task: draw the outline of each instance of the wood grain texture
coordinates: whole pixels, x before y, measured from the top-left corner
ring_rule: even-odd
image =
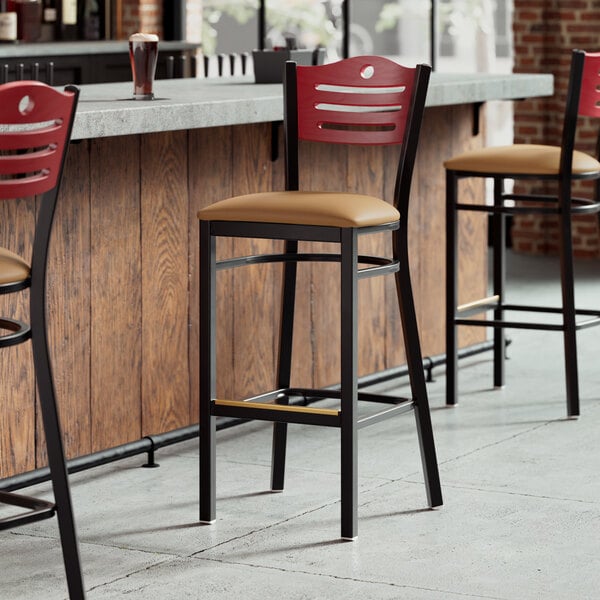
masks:
[[[187,132],[180,131],[141,136],[141,245],[142,267],[142,436],[182,427],[190,422],[189,356],[188,351],[188,255],[189,243],[188,239]]]
[[[32,358],[31,343],[27,342],[21,345],[0,349],[0,378],[3,383],[0,389],[0,478],[36,468],[35,382]],[[35,198],[0,202],[0,244],[26,259],[30,261],[35,223]],[[18,293],[0,296],[0,315],[29,322],[29,289]]]
[[[338,263],[313,263],[310,267],[311,278],[310,287],[311,326],[310,331],[312,338],[312,379],[314,387],[320,387],[338,383],[340,379],[340,304],[339,280],[340,270]],[[300,180],[302,189],[309,191],[338,191],[345,186],[348,180],[348,149],[344,146],[330,146],[314,143],[302,143],[301,154]],[[338,252],[338,245],[323,243],[314,243],[309,245],[314,252]]]
[[[64,438],[66,456],[72,457],[90,453],[92,446],[91,434],[90,387],[91,374],[90,353],[90,312],[91,308],[90,287],[90,203],[91,199],[90,180],[90,147],[88,141],[70,145],[64,172],[71,174],[77,173],[77,177],[68,174],[63,179],[55,216],[49,251],[47,277],[47,299],[48,333],[57,400]],[[38,437],[38,465],[45,464],[45,446]],[[38,419],[38,436],[43,435],[40,415]]]
[[[140,191],[140,136],[97,139],[92,143],[91,164],[91,296],[92,300],[91,321],[91,358],[93,367],[91,379],[92,449],[97,450],[140,438],[142,433],[141,378],[142,352],[141,339],[142,321]]]
[[[458,224],[458,298],[459,305],[487,296],[487,267],[488,263],[487,234],[487,214],[461,211],[459,215]],[[483,147],[485,143],[485,133],[482,128],[477,136],[473,136],[472,131],[474,114],[471,106],[452,106],[452,129],[456,135],[449,137],[452,141],[451,156],[466,151]],[[485,180],[476,178],[460,180],[458,190],[460,201],[466,203],[483,203],[485,199]],[[491,332],[481,327],[466,327],[460,326],[458,330],[459,347],[465,347],[485,340]],[[479,116],[481,123],[485,123],[485,104]]]
[[[154,433],[197,422],[198,361],[198,209],[213,202],[237,194],[284,188],[282,157],[271,162],[271,124],[260,124],[94,140],[73,146],[66,170],[56,227],[51,245],[50,334],[67,449],[71,456],[110,447]],[[472,137],[472,107],[427,109],[413,181],[409,230],[412,274],[424,356],[443,352],[444,286],[444,158],[463,149],[482,146],[482,136]],[[224,398],[240,398],[274,386],[282,272],[280,264],[218,272],[217,393]],[[300,264],[292,383],[298,385],[330,385],[339,383],[339,265]],[[0,351],[0,375],[11,384],[0,390],[0,477],[33,469],[44,454],[36,435],[35,394],[30,344]],[[304,189],[325,190],[351,189],[391,199],[398,153],[396,148],[364,150],[303,144],[301,178]],[[401,365],[405,361],[393,276],[360,282],[360,374]],[[485,226],[469,218],[461,223],[461,300],[480,293],[486,287]],[[32,202],[1,202],[0,244],[29,257],[35,209]],[[281,247],[281,242],[220,239],[217,250],[220,257]],[[28,292],[0,302],[5,314],[24,316],[27,306]],[[383,236],[361,239],[361,251],[378,251],[390,242]],[[462,200],[480,202],[480,185],[466,185]],[[481,340],[485,332],[461,330],[461,345]],[[302,244],[304,250],[332,251],[331,244]]]
[[[189,219],[190,293],[189,310],[190,336],[189,340],[190,384],[190,414],[192,422],[198,422],[198,413],[199,317],[199,276],[198,272],[199,256],[199,230],[197,212],[204,207],[233,195],[233,172],[232,155],[233,132],[231,127],[224,127],[189,131],[188,187],[189,191]],[[220,271],[217,277],[217,372],[217,395],[222,398],[233,398],[233,310],[234,304],[232,271]],[[222,238],[217,242],[217,257],[222,259],[233,254],[233,240]]]
[[[280,313],[279,305],[282,267],[278,264],[266,264],[237,269],[233,272],[234,324],[233,334],[234,346],[234,398],[245,397],[276,387],[276,354]],[[236,126],[233,130],[233,195],[239,195],[272,190],[271,131],[270,123],[249,126]],[[282,247],[281,241],[235,239],[233,252],[238,256],[271,252]]]
[[[451,147],[457,124],[453,118],[449,118],[449,109],[445,107],[441,109],[430,109],[425,112],[415,166],[410,204],[409,250],[412,262],[411,268],[418,321],[422,347],[428,352],[423,356],[431,356],[445,353],[444,337],[445,319],[445,174],[443,163],[454,151]]]
[[[406,354],[404,346],[403,332],[398,302],[395,277],[391,276],[384,278],[386,317],[386,324],[384,342],[385,369],[389,369],[404,364],[406,360]],[[382,168],[383,184],[383,197],[391,203],[393,197],[400,152],[398,147],[393,146],[385,149]],[[411,192],[411,203],[409,207],[409,215],[400,215],[401,219],[409,218],[409,247],[417,229],[414,218],[414,214],[417,209],[413,202],[418,184],[414,177]],[[421,249],[417,247],[418,252],[410,251],[410,268],[412,277],[419,266],[419,253]],[[417,281],[412,281],[413,287],[416,288]],[[416,296],[415,289],[412,293]]]
[[[387,328],[385,288],[387,277],[374,277],[359,282],[358,332],[359,352],[359,376],[381,371],[385,368],[385,333]],[[384,177],[385,147],[349,147],[348,152],[348,179],[342,191],[356,192],[384,199]],[[367,255],[384,256],[386,248],[391,249],[388,241],[392,233],[379,233],[359,237],[359,253]]]

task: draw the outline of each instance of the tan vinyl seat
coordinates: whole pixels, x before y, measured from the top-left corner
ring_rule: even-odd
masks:
[[[26,281],[30,275],[30,268],[27,262],[22,259],[21,257],[7,249],[0,247],[0,285],[10,284],[14,284]]]
[[[340,227],[363,227],[380,225],[400,220],[400,214],[394,206],[378,198],[365,195],[328,192],[285,191],[252,194],[226,199],[215,203],[199,212],[197,217],[201,220],[212,220],[280,223]]]
[[[444,162],[444,167],[450,170],[482,173],[534,175],[558,175],[560,168],[561,147],[557,146],[530,144],[516,144],[469,151],[451,158]],[[575,150],[573,154],[573,162],[572,173],[578,175],[600,172],[600,162],[586,153]]]

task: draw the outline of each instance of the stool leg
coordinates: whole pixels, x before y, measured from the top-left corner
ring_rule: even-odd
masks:
[[[457,248],[458,220],[456,204],[458,181],[454,172],[447,170],[446,175],[446,405],[455,405],[458,399],[457,370],[457,354],[458,350],[456,326],[454,322],[458,298],[457,291]]]
[[[271,491],[276,492],[283,491],[284,487],[285,475],[286,447],[287,443],[287,423],[274,423],[273,428],[272,453],[271,484]]]
[[[578,380],[578,373],[576,335],[576,320],[574,290],[574,272],[571,221],[570,214],[565,215],[563,211],[559,216],[560,237],[560,262],[563,317],[563,330],[567,403],[567,413],[569,417],[575,417],[580,415]]]
[[[406,230],[402,229],[394,233],[394,241],[395,253],[400,262],[400,269],[395,276],[397,296],[400,311],[406,356],[414,408],[428,503],[430,507],[441,506],[443,502],[427,392],[415,306],[413,297],[409,263]]]
[[[345,539],[354,539],[358,535],[358,466],[357,421],[358,387],[357,372],[358,356],[357,347],[358,327],[357,318],[358,278],[357,274],[358,264],[358,243],[356,229],[344,228],[341,235],[341,305],[341,537]]]
[[[295,261],[285,262],[282,298],[282,305],[280,327],[278,366],[278,389],[289,388],[291,377],[291,366],[295,304],[297,265]],[[284,487],[287,432],[287,423],[275,423],[273,427],[272,458],[271,491],[282,491]],[[286,254],[296,254],[298,250],[298,241],[286,241]],[[289,397],[285,396],[278,403],[289,403]]]
[[[505,240],[506,236],[506,222],[505,215],[499,213],[492,216],[493,276],[493,293],[499,297],[499,305],[502,306],[505,300],[506,258]],[[498,388],[503,387],[505,383],[505,329],[496,327],[493,333],[494,386]],[[502,206],[503,182],[502,178],[494,178],[494,203],[496,207]],[[502,321],[503,317],[503,311],[501,307],[494,311],[494,319]]]
[[[56,511],[70,600],[81,600],[85,598],[84,587],[70,492],[62,438],[51,371],[46,335],[44,299],[46,295],[37,293],[36,287],[32,282],[31,295],[31,317],[33,357],[47,450],[48,460],[56,506]]]
[[[199,441],[200,447],[199,470],[200,500],[200,522],[213,523],[216,516],[216,420],[211,414],[211,406],[215,393],[215,309],[216,296],[215,289],[216,277],[215,240],[210,231],[210,221],[200,221],[200,321],[199,325],[200,347],[199,384]]]

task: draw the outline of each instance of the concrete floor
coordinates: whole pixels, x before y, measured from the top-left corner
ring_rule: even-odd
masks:
[[[161,450],[157,456],[160,469],[141,469],[142,456],[71,476],[87,591],[89,599],[168,600],[197,599],[328,599],[332,598],[431,600],[458,598],[570,600],[600,598],[600,373],[598,369],[598,328],[579,333],[582,416],[577,420],[566,419],[560,333],[512,331],[507,368],[508,384],[504,390],[492,390],[490,352],[462,361],[459,378],[461,401],[457,408],[444,407],[444,370],[438,367],[429,388],[445,505],[436,511],[427,509],[413,417],[409,414],[361,431],[359,539],[354,542],[339,541],[338,431],[296,426],[291,428],[286,492],[269,494],[270,426],[255,422],[218,432],[218,521],[211,526],[197,524],[197,441],[187,442]],[[66,593],[55,519],[0,534],[0,599],[5,600],[65,598]],[[510,258],[515,297],[558,296],[558,286],[545,283],[557,265],[553,258]],[[598,290],[598,261],[579,264],[579,297],[590,306]],[[40,485],[34,491],[49,498],[48,485]]]

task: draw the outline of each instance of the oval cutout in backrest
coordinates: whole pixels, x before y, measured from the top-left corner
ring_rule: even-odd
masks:
[[[21,115],[25,116],[30,114],[33,110],[35,106],[33,99],[28,95],[26,95],[21,98],[18,105],[18,109]]]
[[[371,79],[375,73],[375,68],[371,65],[366,65],[361,68],[360,72],[360,76],[364,79]]]

